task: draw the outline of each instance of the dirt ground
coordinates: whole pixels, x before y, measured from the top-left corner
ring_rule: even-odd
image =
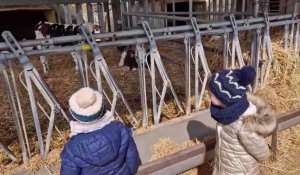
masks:
[[[276,109],[279,113],[300,108],[300,83],[299,58],[294,58],[291,54],[280,49],[281,40],[280,35],[274,35],[275,40],[274,47],[275,58],[277,61],[273,69],[268,85],[257,92],[260,95]],[[73,62],[69,54],[64,54],[60,55],[53,55],[49,57],[51,69],[48,75],[43,74],[38,58],[32,58],[33,65],[35,66],[40,74],[45,80],[63,107],[67,108],[70,95],[80,88],[79,76],[75,71]],[[296,168],[300,166],[300,162],[298,158],[300,155],[300,126],[298,125],[279,133],[278,154],[275,160],[271,160],[261,165],[261,171],[263,175],[268,174],[300,174]],[[141,120],[141,113],[138,72],[136,71],[128,71],[118,67],[119,60],[121,53],[115,48],[106,48],[101,50],[104,57],[130,106],[140,122]],[[2,82],[0,85],[0,109],[1,113],[0,130],[0,141],[6,145],[17,155],[18,159],[17,163],[12,163],[0,149],[0,174],[9,174],[9,169],[19,164],[22,160],[19,149],[17,145],[17,138],[11,112]],[[171,79],[172,84],[183,106],[185,105],[184,65],[184,45],[173,42],[158,42],[160,54],[162,55],[165,67]],[[14,71],[16,77],[24,115],[32,156],[39,153],[31,111],[27,93],[20,83],[19,78],[19,74],[22,70],[19,63],[13,63]],[[68,136],[68,124],[61,115],[56,118],[56,125],[63,134],[62,138],[55,130],[51,146],[51,152],[49,158],[41,162],[49,164],[59,161],[59,153]],[[211,43],[204,42],[206,47],[215,48],[206,52],[208,63],[213,72],[221,70],[223,58],[221,54],[216,54],[218,48],[222,48],[222,44],[218,41]],[[169,91],[166,96],[165,100],[170,112],[163,108],[162,122],[168,120],[176,116],[177,112],[171,93]],[[206,175],[211,173],[211,162],[185,173],[186,174],[202,174]],[[122,103],[117,103],[117,111],[129,126],[131,119]],[[249,60],[250,42],[241,42],[243,54],[247,63]],[[40,120],[42,130],[46,133],[48,124],[48,120],[39,108]],[[41,96],[35,88],[37,101],[49,112],[49,108]],[[36,169],[41,160],[38,156],[34,156],[32,163],[29,164],[29,168]],[[151,89],[147,87],[148,111],[151,117]],[[206,94],[201,108],[207,108],[209,105],[209,99]],[[91,87],[96,87],[95,79],[89,73],[89,78]],[[157,77],[157,86],[161,92],[162,81]],[[111,97],[107,84],[103,82],[103,87],[110,97]],[[147,86],[151,84],[149,73],[147,73]],[[149,117],[149,126],[154,121]],[[89,62],[92,62],[92,55],[89,55]],[[192,84],[194,75],[192,73]],[[204,37],[204,41],[209,40]],[[109,106],[106,100],[106,106]]]

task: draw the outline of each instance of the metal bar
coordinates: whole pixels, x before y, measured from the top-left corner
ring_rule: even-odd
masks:
[[[193,12],[190,14],[195,15],[200,15],[198,16],[205,15],[215,15],[219,16],[233,14],[237,16],[253,16],[253,11],[252,13],[248,12],[233,12],[219,11],[215,12],[211,11],[213,12]],[[158,15],[187,15],[188,17],[189,13],[189,12],[160,12],[161,13],[155,12],[149,12],[149,14]],[[276,15],[276,13],[268,13],[271,14]],[[260,13],[261,12],[257,13],[260,14]],[[224,11],[224,8],[223,9]]]
[[[299,55],[299,50],[298,45],[299,47],[299,40],[300,30],[299,32],[300,28],[300,22],[298,22],[296,26],[296,31],[294,41],[294,47],[296,56],[298,53]]]
[[[69,4],[64,4],[63,8],[64,7],[63,9],[64,11],[65,24],[72,24],[72,21],[70,7],[67,5]]]
[[[94,14],[93,5],[91,3],[87,3],[86,5],[87,11],[88,22],[92,23],[93,25],[94,23],[94,19],[93,12]]]
[[[76,14],[77,24],[82,24],[84,20],[83,21],[82,9],[82,5],[80,4],[76,4]]]
[[[20,100],[19,93],[19,92],[16,81],[13,69],[12,68],[11,62],[10,61],[8,62],[11,76],[13,84],[13,86],[16,98],[19,111],[19,113],[21,120],[23,131],[25,139],[25,142],[27,146],[26,145],[27,149],[28,156],[30,159],[31,155],[31,154],[29,142],[26,128],[24,118],[23,112]]]
[[[8,156],[12,161],[16,161],[17,159],[15,155],[4,145],[0,142],[0,147]]]
[[[189,0],[189,17],[191,18],[192,17],[193,7],[193,0]]]
[[[231,0],[231,12],[236,12],[236,11],[237,3],[236,5],[237,1],[238,0]]]
[[[148,125],[147,104],[146,88],[145,73],[145,61],[148,61],[146,57],[146,60],[145,60],[146,54],[144,49],[142,45],[138,44],[136,45],[137,51],[139,75],[140,90],[141,98],[142,117],[142,125],[143,127],[147,127]]]
[[[114,21],[113,10],[111,9],[113,9],[112,5],[111,0],[109,0],[108,7],[108,12],[107,13],[109,14],[109,18],[110,24],[111,32],[115,32],[115,27],[117,26],[114,25]]]
[[[186,114],[189,115],[190,115],[191,111],[191,68],[190,70],[191,63],[190,56],[191,58],[190,45],[190,38],[186,38],[188,37],[184,38],[185,50],[185,85],[186,107]]]
[[[246,0],[242,0],[242,4],[241,11],[243,13],[245,13],[246,7]],[[244,16],[241,17],[244,18]]]
[[[8,0],[10,1],[2,0],[4,1],[0,1],[0,6],[20,6],[37,5],[48,5],[63,4],[67,4],[84,3],[94,3],[98,2],[99,3],[104,2],[108,2],[108,0],[21,0],[23,1],[17,0]]]
[[[87,53],[84,51],[81,52],[71,52],[71,55],[73,58],[74,63],[75,61],[76,71],[79,71],[79,74],[81,85],[85,87],[88,86],[88,72],[86,71],[85,75],[83,71],[82,60],[87,60]],[[80,4],[76,4],[76,10],[77,20],[77,24],[82,24],[83,22],[82,5]],[[88,68],[86,63],[85,66],[85,70],[89,69]]]
[[[172,12],[175,13],[176,9],[175,8],[175,0],[172,0]],[[175,18],[173,21],[173,26],[177,25],[176,24]],[[175,15],[173,13],[173,17],[175,17]]]
[[[100,29],[100,33],[104,33],[105,31],[104,15],[104,8],[102,3],[98,3],[97,5],[98,11],[98,20]],[[124,27],[123,25],[122,27]]]
[[[255,0],[254,5],[254,15],[253,15],[255,19],[258,15],[259,9],[259,0]]]
[[[55,37],[46,39],[30,40],[21,41],[19,42],[20,46],[25,47],[41,45],[63,44],[67,43],[83,41],[84,39],[82,36],[78,35],[73,35],[71,36]],[[97,39],[125,37],[131,36],[144,35],[144,31],[142,30],[131,30],[129,31],[114,32],[108,33],[96,34],[92,35]],[[166,28],[154,29],[151,31],[155,34],[160,33],[165,33],[166,31],[171,32],[177,32],[192,31],[192,27],[190,25],[187,25],[183,26],[170,27]],[[227,26],[229,26],[232,24],[228,21],[223,21],[225,22],[212,23],[202,24],[198,24],[198,25],[200,29],[215,28]],[[238,20],[237,19],[236,24],[240,25],[244,25],[248,23],[251,25],[251,23],[255,23],[264,22],[265,19],[262,17],[258,18],[255,18],[247,20]],[[286,14],[288,15],[272,16],[269,17],[269,21],[271,21],[287,20],[291,19],[293,15],[291,14]],[[0,50],[5,50],[9,49],[5,42],[1,42],[3,43],[0,43]],[[278,23],[276,22],[271,22],[269,26],[276,26],[283,25],[283,21],[282,21]],[[255,28],[261,28],[265,26],[256,25],[257,27]],[[285,21],[289,24],[293,22],[291,21]],[[248,30],[255,29],[250,27],[249,26]],[[294,22],[299,22],[300,20],[298,20]]]
[[[228,67],[228,35],[226,32],[223,37],[224,38],[223,41],[223,69],[227,69]]]
[[[47,155],[50,149],[50,144],[52,136],[54,124],[55,116],[55,112],[53,107],[51,110],[51,112],[49,120],[49,124],[47,134],[45,149],[45,155]]]
[[[28,157],[26,148],[23,135],[21,128],[21,124],[20,123],[18,114],[14,98],[11,86],[9,80],[8,76],[4,63],[1,63],[0,66],[1,71],[2,69],[2,74],[4,87],[6,91],[10,106],[12,111],[13,117],[14,122],[18,138],[19,144],[21,148],[23,159],[24,163],[28,161]],[[12,154],[7,154],[10,155]],[[8,151],[7,153],[9,153]]]
[[[290,25],[286,24],[284,26],[284,38],[283,43],[285,51],[286,50],[288,49],[288,40],[289,26]]]
[[[131,12],[131,1],[129,0],[130,1],[126,1],[126,8],[127,6],[126,11],[127,13]],[[129,30],[131,27],[131,20],[130,16],[127,16],[127,26]],[[124,15],[125,11],[124,11],[123,15],[126,16]]]
[[[212,4],[213,6],[213,12],[215,12],[216,14],[217,10],[217,0],[213,0]],[[217,18],[217,16],[213,16],[213,19],[216,20]]]
[[[231,0],[225,0],[225,12],[229,12],[230,10],[229,5],[229,1]]]
[[[166,19],[178,21],[186,21],[189,19],[186,17],[171,16],[163,15],[156,15],[152,14],[138,13],[124,13],[124,15],[133,16],[133,17],[136,16],[140,16],[153,18]],[[196,21],[203,22],[207,22],[207,20],[203,20],[199,19]]]
[[[82,47],[81,45],[77,45],[75,46],[68,46],[61,48],[55,47],[57,48],[52,48],[44,50],[32,51],[28,51],[25,53],[29,56],[38,55],[43,55],[53,53],[51,54],[58,53],[63,53],[75,51],[81,51]],[[126,40],[122,40],[109,42],[105,42],[97,43],[98,47],[120,46],[131,45],[137,44],[135,39],[128,39]],[[187,36],[192,37],[194,36],[193,32],[186,32],[184,33],[169,35],[158,36],[157,35],[156,40],[169,40],[182,39]],[[216,29],[207,31],[201,31],[202,35],[213,35],[232,32],[232,28],[227,27],[229,28]],[[265,27],[265,24],[254,24],[256,25],[245,26],[241,26],[237,28],[237,31],[242,31],[251,30],[259,28]],[[13,54],[9,53],[3,54],[4,53],[0,54],[0,60],[11,59],[13,59],[17,57]],[[270,23],[270,27],[283,25],[288,24],[293,22],[285,21],[280,21],[278,22],[272,22]],[[148,43],[148,42],[147,38],[143,37],[145,38],[140,38],[140,42],[144,43]],[[167,29],[163,29],[164,32]]]

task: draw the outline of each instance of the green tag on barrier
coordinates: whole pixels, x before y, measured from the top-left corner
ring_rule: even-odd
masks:
[[[91,48],[90,45],[86,44],[83,44],[81,47],[82,52],[83,51],[87,51],[92,49]]]

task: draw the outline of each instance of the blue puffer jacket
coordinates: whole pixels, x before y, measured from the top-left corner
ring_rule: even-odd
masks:
[[[70,140],[65,146],[61,154],[62,163],[61,168],[61,175],[77,175],[81,174],[86,175],[127,175],[136,174],[138,167],[138,154],[137,150],[136,145],[133,139],[131,130],[119,122],[112,122],[103,128],[90,133],[73,136]]]

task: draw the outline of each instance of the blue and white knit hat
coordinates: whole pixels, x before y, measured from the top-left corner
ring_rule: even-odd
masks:
[[[106,112],[106,111],[103,104],[103,97],[102,93],[99,92],[92,89],[88,87],[84,87],[86,88],[82,88],[76,92],[70,97],[69,102],[69,109],[71,114],[74,119],[80,122],[84,122],[85,123],[94,121],[99,119],[103,117]]]
[[[254,68],[250,66],[246,66],[241,69],[229,70],[224,70],[220,72],[213,75],[209,85],[211,91],[221,102],[227,106],[230,106],[238,102],[240,102],[246,99],[247,100],[246,94],[247,88],[247,86],[255,80],[256,74],[256,73]]]

